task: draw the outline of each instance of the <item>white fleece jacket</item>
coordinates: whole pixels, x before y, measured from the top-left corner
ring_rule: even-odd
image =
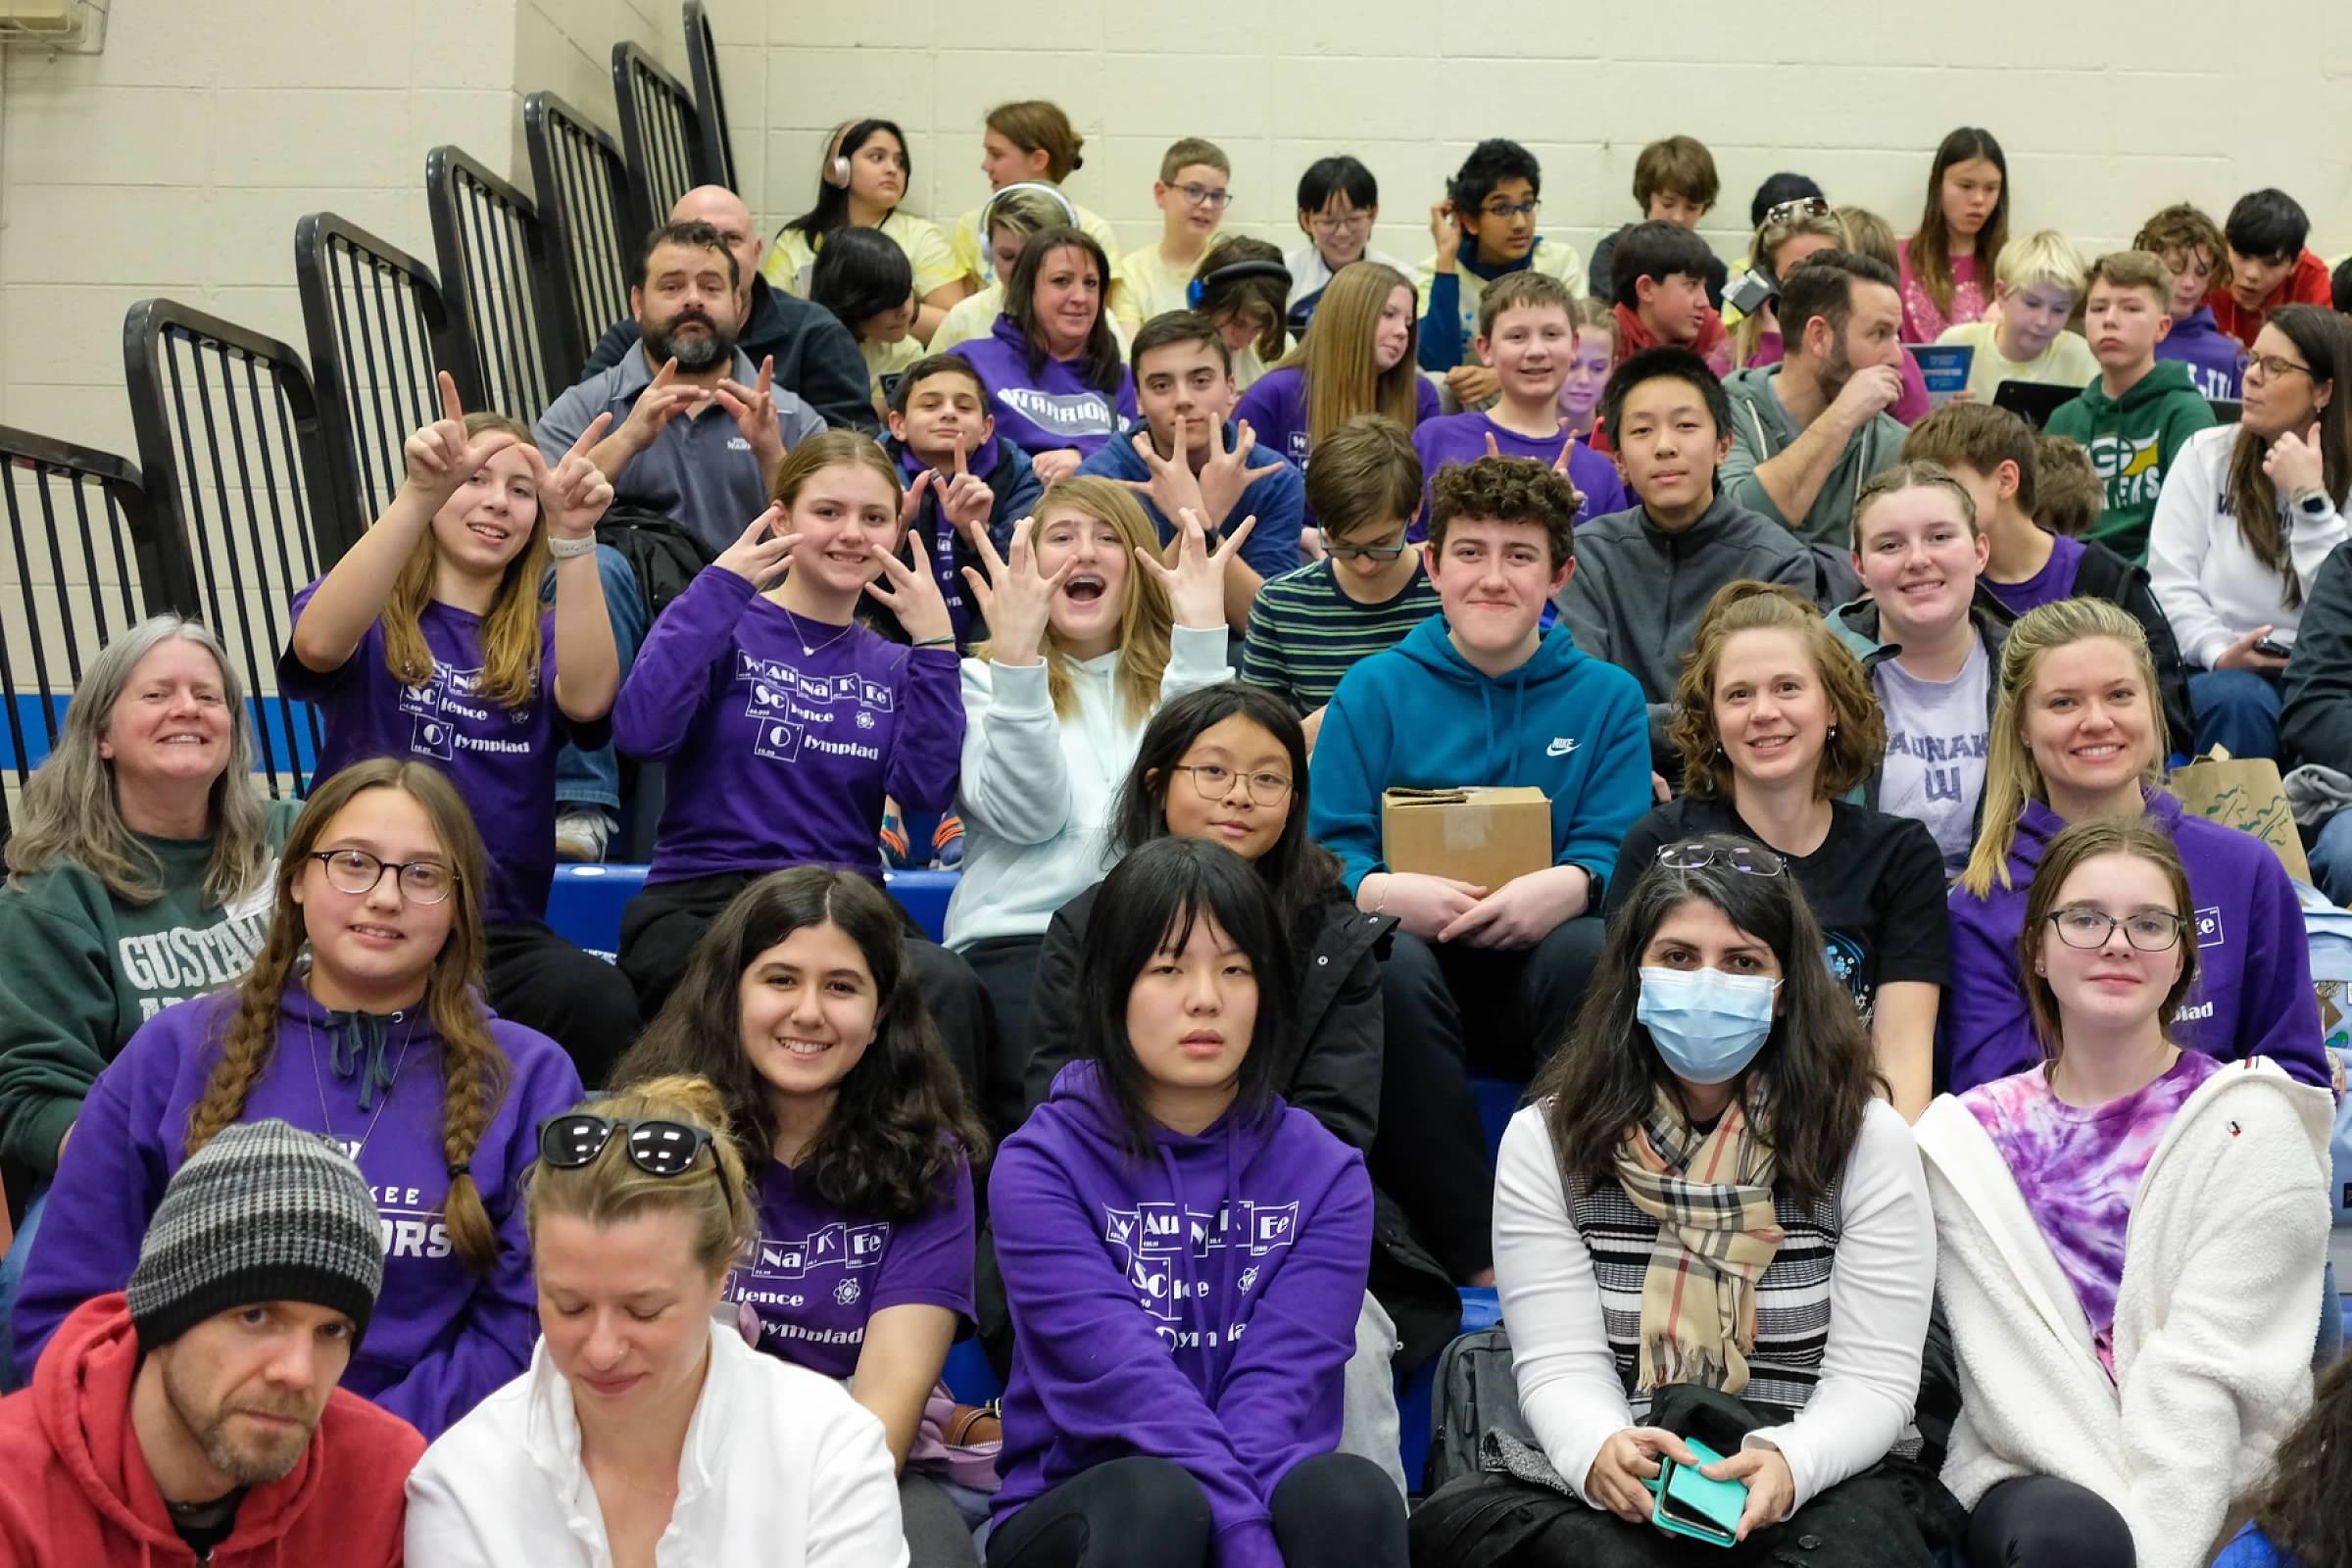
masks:
[[[2292,645],[2302,611],[2285,606],[2282,573],[2264,566],[2248,547],[2234,515],[2226,511],[2228,472],[2240,426],[2231,424],[2202,430],[2189,439],[2167,472],[2151,524],[2147,563],[2152,588],[2185,662],[2207,669],[2236,640],[2259,626],[2272,625],[2274,640]],[[2320,566],[2348,533],[2339,506],[2314,517],[2291,506],[2285,512],[2289,562],[2307,601]]]
[[[1995,1145],[1968,1109],[1948,1095],[1936,1101],[1914,1130],[1925,1160],[1937,1236],[1938,1285],[1955,1343],[1963,1399],[1941,1480],[1970,1508],[2000,1481],[2040,1473],[2077,1483],[2114,1505],[2130,1525],[2141,1568],[2196,1568],[2204,1562],[2230,1504],[2309,1402],[2322,1273],[2329,1226],[2328,1145],[2332,1108],[2326,1091],[2297,1084],[2268,1058],[2248,1058],[2213,1075],[2190,1096],[2153,1152],[2133,1203],[2116,1310],[2113,1383],[2093,1352],[2089,1323]]]
[[[1042,937],[1057,908],[1102,878],[1109,866],[1103,839],[1111,798],[1133,762],[1143,730],[1155,711],[1122,712],[1117,691],[1122,653],[1115,651],[1070,664],[1078,701],[1067,720],[1057,715],[1051,700],[1046,663],[1009,666],[968,658],[961,664],[962,701],[967,718],[957,801],[965,831],[962,870],[945,918],[945,946],[959,951],[990,937]],[[1176,627],[1161,683],[1162,701],[1231,678],[1226,630]]]

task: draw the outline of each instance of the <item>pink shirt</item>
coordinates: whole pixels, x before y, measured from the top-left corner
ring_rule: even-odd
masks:
[[[1910,257],[1911,240],[1905,239],[1898,246],[1902,315],[1901,336],[1904,343],[1934,343],[1949,325],[1972,323],[1982,318],[1989,299],[1978,282],[1978,257],[1955,258],[1950,264],[1954,279],[1953,308],[1948,315],[1939,311],[1914,272]]]

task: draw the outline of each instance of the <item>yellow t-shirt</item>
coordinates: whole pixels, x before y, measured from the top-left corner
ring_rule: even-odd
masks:
[[[2004,358],[1996,343],[1997,323],[1988,319],[1947,327],[1936,339],[1937,344],[1969,344],[1974,350],[1967,386],[1977,402],[1991,405],[2001,382],[2010,380],[2081,387],[2101,374],[2101,368],[2083,335],[2062,330],[2040,357],[2026,363]]]
[[[963,274],[977,283],[992,283],[995,279],[994,268],[983,254],[978,228],[982,206],[966,211],[957,220],[953,235],[953,254]],[[1122,256],[1111,226],[1099,216],[1073,202],[1078,227],[1103,249],[1107,261],[1115,268]]]
[[[1173,264],[1164,258],[1158,244],[1152,244],[1129,253],[1114,266],[1110,304],[1112,318],[1123,339],[1130,339],[1145,321],[1164,313],[1190,309],[1186,293],[1200,263]]]
[[[932,221],[898,209],[878,227],[906,253],[913,274],[913,291],[918,300],[962,277],[945,233]],[[798,228],[784,228],[772,242],[760,270],[770,285],[804,299],[808,297],[808,278],[816,251]]]
[[[926,348],[910,334],[895,343],[883,343],[870,339],[860,340],[859,347],[869,373],[869,388],[878,412],[887,408],[890,392],[903,372],[926,355]]]
[[[996,318],[1004,311],[1004,291],[1002,283],[991,281],[977,293],[959,302],[949,310],[935,330],[930,345],[930,352],[943,353],[959,343],[989,336],[993,331]]]

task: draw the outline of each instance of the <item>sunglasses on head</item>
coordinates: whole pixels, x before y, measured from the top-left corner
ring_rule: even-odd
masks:
[[[584,1167],[594,1161],[615,1134],[625,1135],[625,1147],[629,1160],[648,1174],[663,1177],[683,1175],[693,1168],[702,1150],[713,1141],[710,1130],[672,1119],[620,1120],[579,1111],[550,1117],[539,1126],[540,1158],[550,1166],[568,1169]]]

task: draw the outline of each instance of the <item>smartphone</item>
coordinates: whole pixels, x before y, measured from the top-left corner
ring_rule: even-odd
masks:
[[[1770,272],[1761,267],[1754,267],[1730,283],[1724,291],[1725,307],[1737,310],[1741,316],[1752,316],[1766,303],[1776,298],[1781,288]]]
[[[1663,1532],[1725,1546],[1738,1544],[1738,1527],[1746,1505],[1747,1486],[1740,1480],[1710,1480],[1695,1467],[1683,1465],[1669,1458],[1662,1458],[1652,1521]],[[1686,1439],[1684,1444],[1702,1466],[1720,1463],[1724,1457],[1702,1443]]]
[[[2267,637],[2257,641],[2252,645],[2253,651],[2266,657],[2284,660],[2290,657],[2292,652],[2291,645],[2285,645]]]

